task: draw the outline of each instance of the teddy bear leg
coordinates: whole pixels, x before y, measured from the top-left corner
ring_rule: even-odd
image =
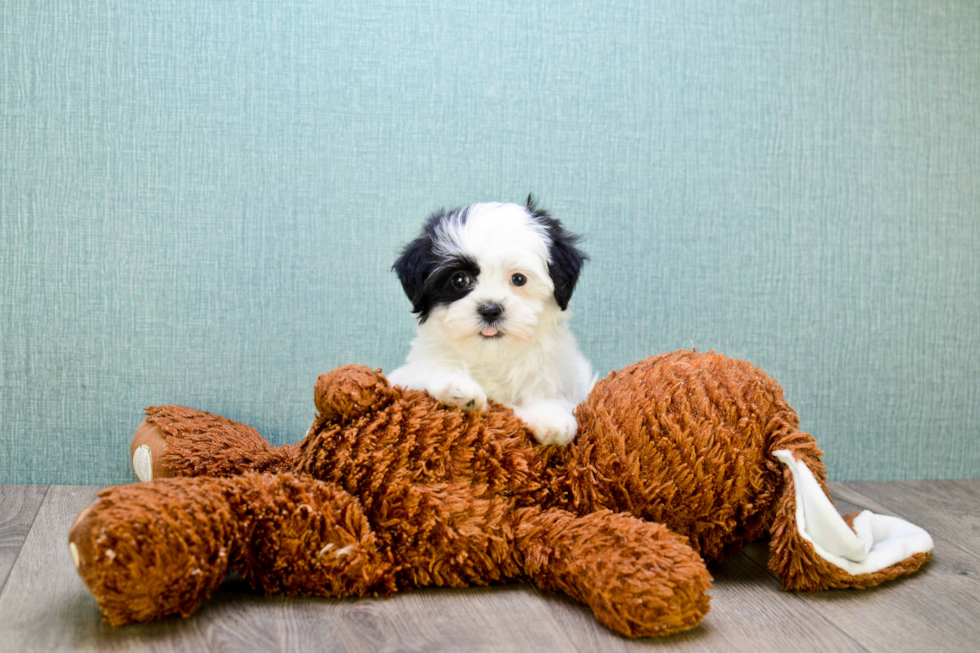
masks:
[[[134,471],[141,481],[180,476],[229,476],[249,471],[269,471],[290,470],[293,457],[293,444],[274,448],[252,427],[209,413],[179,406],[155,406],[146,409],[146,417],[137,428],[131,444],[131,458]]]
[[[69,548],[78,573],[96,599],[107,620],[112,625],[155,620],[175,615],[188,616],[220,585],[229,571],[237,570],[259,590],[339,596],[356,595],[384,588],[389,566],[378,554],[372,533],[356,499],[332,485],[288,474],[270,475],[250,474],[232,478],[175,478],[111,488],[100,492],[99,499],[80,513],[69,532]]]
[[[176,614],[187,616],[220,584],[229,570],[229,561],[237,544],[237,529],[226,496],[231,490],[229,481],[220,479],[167,479],[144,484],[121,486],[102,491],[97,500],[78,515],[69,532],[69,547],[77,572],[98,601],[107,621],[113,625],[157,619]]]
[[[395,591],[394,568],[382,547],[358,499],[334,484],[303,476],[282,473],[249,475],[259,480],[253,491],[244,495],[239,510],[255,514],[244,550],[235,567],[253,588],[264,592],[339,597],[362,596],[369,593],[389,594]]]
[[[627,514],[603,511],[581,516],[557,509],[526,513],[517,529],[518,550],[523,554],[525,572],[541,588],[565,593],[589,606],[600,622],[619,633],[632,637],[645,637],[666,635],[695,627],[708,611],[711,579],[702,559],[688,544],[686,540],[660,524],[644,521]]]
[[[770,567],[782,579],[783,589],[813,591],[831,588],[866,588],[915,571],[931,557],[932,540],[928,533],[919,527],[899,518],[865,511],[843,518],[838,514],[822,486],[803,459],[797,460],[790,450],[776,450],[772,455],[785,466],[783,486],[780,490],[777,514],[771,529],[770,554]]]

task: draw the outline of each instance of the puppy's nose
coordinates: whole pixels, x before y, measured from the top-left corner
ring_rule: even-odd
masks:
[[[500,317],[503,313],[503,309],[498,303],[486,303],[479,306],[477,310],[478,314],[485,320],[488,322],[492,322]]]

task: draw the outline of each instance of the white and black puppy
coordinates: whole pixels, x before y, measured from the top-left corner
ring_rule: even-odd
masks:
[[[393,266],[418,318],[417,334],[405,364],[387,376],[394,385],[426,391],[446,405],[483,412],[488,398],[513,408],[541,443],[565,445],[573,439],[578,427],[572,411],[584,399],[596,381],[568,326],[568,305],[586,255],[575,246],[580,237],[565,231],[559,221],[535,206],[530,196],[525,206],[507,203],[482,203],[432,214],[419,237],[407,245]]]

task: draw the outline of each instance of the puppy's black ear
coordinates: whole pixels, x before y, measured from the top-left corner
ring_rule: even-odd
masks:
[[[424,286],[434,267],[434,257],[433,253],[434,245],[431,233],[431,220],[420,236],[405,246],[401,254],[392,267],[398,276],[405,293],[413,305],[413,312],[417,313],[421,312]]]
[[[582,237],[565,230],[559,221],[554,219],[544,210],[537,207],[530,193],[526,202],[526,207],[532,218],[546,227],[551,242],[549,250],[549,272],[555,287],[555,298],[562,311],[566,310],[579,276],[582,267],[588,256],[576,246]]]
[[[562,311],[566,310],[585,260],[589,260],[587,255],[575,246],[581,238],[564,230],[558,225],[557,234],[553,234],[550,253],[549,271],[555,286],[555,298]]]

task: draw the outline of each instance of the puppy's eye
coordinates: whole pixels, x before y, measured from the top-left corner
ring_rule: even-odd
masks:
[[[451,283],[453,287],[460,290],[466,288],[470,283],[470,277],[466,274],[461,272],[457,272],[451,279]]]
[[[513,285],[518,286],[523,286],[527,282],[527,278],[523,274],[517,273],[511,277],[511,281]]]

